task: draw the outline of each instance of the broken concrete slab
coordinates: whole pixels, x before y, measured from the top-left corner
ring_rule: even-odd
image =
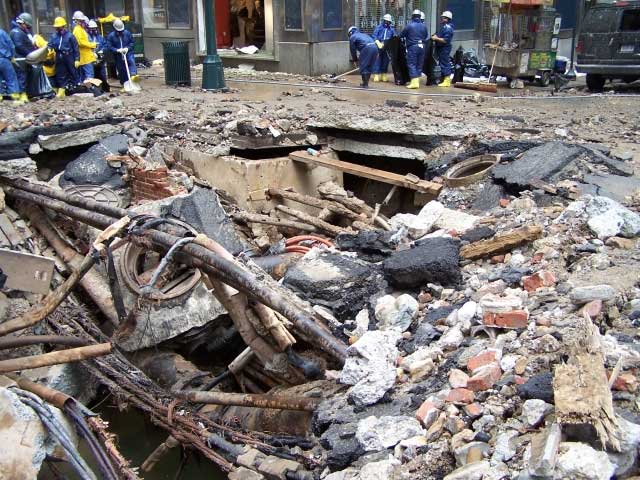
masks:
[[[36,175],[38,169],[35,161],[28,157],[17,158],[0,161],[0,175],[8,176],[29,177]]]
[[[104,124],[93,126],[85,129],[66,132],[64,133],[48,135],[38,135],[38,142],[44,150],[54,151],[66,148],[86,145],[97,142],[107,137],[120,133],[123,128],[119,125]]]
[[[587,444],[575,442],[562,442],[559,447],[559,452],[555,469],[553,475],[554,480],[574,479],[577,480],[610,480],[615,472],[615,466],[609,459],[606,453],[601,451],[596,450]]]
[[[583,152],[582,148],[560,142],[550,142],[526,151],[521,157],[507,164],[500,164],[495,166],[492,171],[492,175],[497,181],[502,182],[522,190],[530,187],[531,183],[540,182],[553,183],[559,176],[561,172],[575,161]]]
[[[605,165],[609,170],[613,174],[628,177],[633,176],[634,172],[633,166],[623,161],[611,158],[596,149],[586,145],[585,150],[588,154],[590,159],[593,163]]]
[[[415,247],[408,250],[396,252],[383,262],[383,269],[386,276],[393,285],[402,288],[413,288],[424,286],[428,283],[432,283],[449,286],[458,284],[461,278],[459,263],[459,242],[451,238],[440,237],[423,239],[416,243]]]
[[[126,185],[122,178],[122,176],[125,172],[123,167],[117,168],[112,166],[106,161],[106,157],[110,155],[117,155],[126,150],[128,146],[128,136],[118,134],[101,139],[98,144],[91,147],[84,153],[67,165],[63,174],[60,179],[60,186],[65,187],[72,185],[102,185],[117,189],[124,188]]]
[[[420,435],[424,435],[425,431],[420,424],[415,418],[406,416],[385,416],[378,418],[373,415],[359,421],[357,426],[356,437],[365,451],[379,451],[393,447],[403,440]]]
[[[403,146],[391,145],[387,143],[381,143],[367,142],[350,139],[340,138],[330,139],[329,147],[333,150],[340,152],[345,151],[355,154],[373,156],[378,156],[387,158],[404,159],[423,161],[427,160],[427,153],[422,149]]]
[[[592,174],[585,174],[583,179],[585,183],[577,186],[582,195],[588,195],[608,197],[618,202],[624,202],[626,197],[633,195],[635,191],[640,190],[640,179],[635,176],[631,177],[627,177],[616,175]]]

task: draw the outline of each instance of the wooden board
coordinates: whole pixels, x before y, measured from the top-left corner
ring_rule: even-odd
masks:
[[[305,152],[293,152],[289,156],[292,160],[341,171],[350,174],[389,184],[394,185],[421,192],[433,194],[437,195],[443,187],[441,184],[419,179],[415,181],[404,176],[382,170],[359,165],[330,158],[326,156],[313,156]]]
[[[0,214],[0,229],[4,235],[9,241],[12,246],[17,246],[21,244],[23,240],[17,232],[8,216],[4,214]]]
[[[49,293],[55,262],[53,259],[21,252],[13,251],[4,249],[0,249],[0,268],[7,277],[5,288],[24,291],[35,293],[44,294]]]

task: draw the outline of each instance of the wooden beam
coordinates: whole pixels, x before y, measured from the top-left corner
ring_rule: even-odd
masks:
[[[321,166],[377,181],[406,188],[417,191],[437,195],[443,187],[441,184],[419,179],[417,181],[398,174],[329,158],[325,156],[313,156],[304,152],[293,152],[289,156],[292,160],[317,166]]]
[[[454,84],[454,88],[459,88],[463,89],[479,91],[493,93],[497,93],[497,85],[488,83],[472,83],[458,82]]]
[[[507,252],[527,242],[535,240],[541,237],[543,233],[543,227],[536,225],[532,226],[527,226],[506,232],[497,234],[492,238],[480,241],[463,246],[460,251],[460,256],[465,259],[469,259],[473,260],[489,256]]]

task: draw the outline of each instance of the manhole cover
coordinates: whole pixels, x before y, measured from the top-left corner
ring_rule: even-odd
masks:
[[[102,204],[120,208],[121,206],[121,199],[115,191],[105,186],[85,185],[76,185],[67,187],[63,190],[69,195],[93,200]]]

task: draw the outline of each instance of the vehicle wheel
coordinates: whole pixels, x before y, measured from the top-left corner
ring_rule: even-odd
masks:
[[[586,79],[587,86],[590,91],[595,92],[599,92],[603,90],[606,80],[605,78],[600,75],[594,74],[587,74]]]
[[[545,87],[549,86],[551,78],[551,72],[547,71],[542,71],[544,72],[540,72],[540,77],[538,80],[538,82],[541,87]]]

